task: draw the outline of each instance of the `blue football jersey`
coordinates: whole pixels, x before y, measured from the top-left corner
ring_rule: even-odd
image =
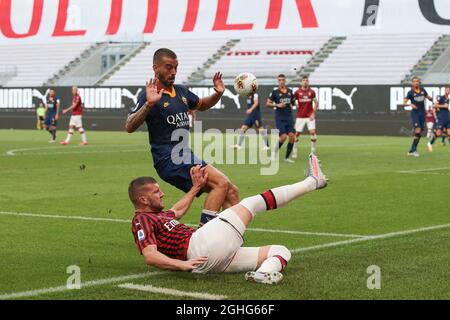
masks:
[[[284,108],[278,108],[277,106],[275,113],[275,118],[279,120],[287,119],[291,119],[292,117],[292,107],[295,103],[295,97],[292,90],[288,88],[287,88],[286,92],[282,92],[278,87],[277,89],[273,90],[269,97],[269,98],[272,102],[276,104],[282,103],[287,106]]]
[[[411,103],[415,105],[418,109],[413,109],[413,111],[420,112],[425,112],[425,100],[428,95],[427,91],[422,87],[420,87],[420,90],[416,92],[415,90],[411,89],[407,94],[406,98],[411,101]]]
[[[47,112],[47,116],[52,116],[56,115],[58,99],[57,97],[53,97],[53,100],[50,100],[50,99],[48,96],[46,105],[48,109]]]
[[[162,98],[150,110],[147,115],[146,122],[148,130],[151,149],[155,166],[161,161],[169,159],[173,148],[177,144],[181,142],[187,145],[189,141],[183,141],[182,135],[176,134],[177,139],[172,140],[172,134],[177,130],[186,130],[184,136],[188,137],[189,127],[189,122],[188,111],[196,108],[200,101],[199,97],[190,91],[185,86],[179,85],[174,85],[172,92],[164,92]],[[129,114],[135,114],[145,103],[147,98],[145,88],[139,96],[137,104],[130,110]]]

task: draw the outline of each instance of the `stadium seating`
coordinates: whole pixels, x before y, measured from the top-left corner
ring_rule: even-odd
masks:
[[[7,80],[3,85],[10,87],[16,87],[39,86],[43,85],[46,81],[71,61],[75,59],[85,50],[89,48],[92,44],[82,43],[73,43],[69,44],[24,44],[6,45],[0,46],[0,60],[2,65],[11,67],[17,71],[15,76]]]
[[[310,79],[313,84],[388,84],[399,83],[411,69],[428,50],[438,38],[440,34],[419,33],[421,34],[376,34],[354,35],[348,37],[338,48],[334,50],[324,62],[311,74]]]
[[[242,39],[228,52],[205,72],[205,77],[210,78],[218,69],[222,72],[225,78],[233,78],[238,74],[245,71],[253,73],[260,79],[267,78],[273,79],[277,74],[282,73],[290,74],[294,73],[294,66],[298,70],[310,60],[313,54],[317,52],[331,38],[326,36],[301,36],[297,37],[255,37]]]
[[[186,39],[184,40],[156,40],[151,43],[102,83],[102,86],[142,85],[153,75],[152,66],[152,58],[154,53],[158,48],[165,47],[169,48],[175,52],[178,57],[179,65],[176,82],[179,83],[185,83],[189,76],[199,68],[228,41],[224,39]]]

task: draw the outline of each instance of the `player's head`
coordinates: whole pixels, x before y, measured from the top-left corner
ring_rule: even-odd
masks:
[[[177,71],[178,64],[177,55],[172,50],[165,48],[161,48],[156,50],[153,57],[153,68],[155,75],[159,82],[165,86],[170,87],[174,84]]]
[[[309,87],[309,80],[308,76],[304,75],[306,76],[302,76],[301,81],[301,87],[305,89]]]
[[[54,97],[55,95],[55,90],[53,89],[49,89],[48,96],[50,97]]]
[[[286,83],[286,76],[283,74],[279,74],[277,77],[277,79],[279,87],[285,87]]]
[[[164,194],[161,190],[157,182],[154,178],[150,177],[138,177],[130,182],[128,189],[128,192],[131,203],[132,202],[136,209],[149,209],[153,211],[161,211],[164,207],[163,200]]]
[[[445,88],[445,93],[447,96],[450,95],[450,85],[447,85]]]
[[[75,95],[78,93],[78,88],[75,86],[73,86],[72,89],[72,94]]]
[[[417,77],[413,77],[411,81],[411,84],[413,88],[418,89],[420,86],[420,79]]]

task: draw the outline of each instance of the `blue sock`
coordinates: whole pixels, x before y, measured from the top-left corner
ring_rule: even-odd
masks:
[[[203,209],[201,214],[200,225],[203,225],[207,223],[217,217],[217,212],[212,211],[204,209]]]
[[[287,160],[290,156],[293,149],[294,144],[292,143],[288,143],[287,148],[286,154],[286,158]]]

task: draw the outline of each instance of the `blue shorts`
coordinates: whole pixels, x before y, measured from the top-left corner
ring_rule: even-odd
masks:
[[[263,126],[263,125],[260,112],[256,114],[251,114],[246,117],[243,124],[246,126],[250,128],[254,126],[257,128],[259,128]]]
[[[413,112],[415,111],[411,112],[411,118],[412,124],[414,129],[419,128],[420,128],[423,130],[425,126],[425,119],[426,117],[425,112]]]
[[[276,127],[279,131],[279,135],[287,134],[291,133],[295,133],[294,124],[294,123],[293,119],[276,119]]]
[[[56,122],[55,117],[54,115],[50,115],[45,118],[45,125],[48,127],[52,126],[56,126],[57,124],[57,120]]]
[[[193,187],[192,180],[190,174],[191,168],[197,165],[207,166],[206,162],[197,158],[191,150],[183,155],[184,162],[180,164],[173,163],[170,157],[163,161],[159,161],[155,168],[160,178],[166,182],[187,193]],[[197,194],[197,197],[201,195],[202,191]]]
[[[449,119],[448,115],[444,115],[442,116],[438,117],[436,123],[436,129],[440,130],[444,130],[449,128]]]

